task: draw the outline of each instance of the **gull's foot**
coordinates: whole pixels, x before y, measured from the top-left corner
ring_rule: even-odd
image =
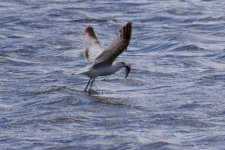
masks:
[[[87,93],[91,95],[92,94],[98,94],[98,92],[93,90],[89,90]]]

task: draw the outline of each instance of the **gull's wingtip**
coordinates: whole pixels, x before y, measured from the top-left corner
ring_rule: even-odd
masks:
[[[85,32],[90,32],[88,31],[93,30],[93,27],[90,25],[88,25],[85,30]]]
[[[130,21],[129,20],[127,24],[131,26],[132,26],[132,22]]]
[[[131,39],[132,29],[132,23],[130,20],[122,29],[120,32],[121,32],[124,39],[127,44],[128,47],[129,44]]]
[[[86,34],[91,37],[95,39],[96,39],[97,43],[98,41],[98,40],[93,28],[91,25],[88,25],[85,30],[85,34]]]

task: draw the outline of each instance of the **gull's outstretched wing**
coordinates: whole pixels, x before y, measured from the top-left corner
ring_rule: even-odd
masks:
[[[86,59],[90,62],[94,62],[95,60],[104,49],[101,46],[99,40],[98,40],[96,35],[94,31],[92,26],[88,26],[85,30],[84,45],[84,55]]]
[[[96,59],[94,63],[95,63],[95,66],[104,65],[111,65],[116,58],[124,51],[126,50],[129,44],[131,38],[132,30],[132,23],[130,22],[128,22],[119,32],[118,34],[112,41],[109,45]]]

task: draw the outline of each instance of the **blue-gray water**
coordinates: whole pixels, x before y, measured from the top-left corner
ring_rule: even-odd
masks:
[[[0,5],[0,149],[131,149],[186,149],[190,150],[209,149],[225,149],[225,131],[225,0],[178,0],[142,1],[134,0],[114,1],[108,0],[96,1],[90,0],[86,1],[80,0],[44,0],[40,1],[30,0],[1,0]],[[128,79],[124,79],[124,69],[111,76],[98,78],[92,88],[96,91],[92,96],[82,92],[86,85],[88,79],[82,76],[72,75],[88,64],[83,57],[83,36],[85,27],[89,25],[93,26],[102,44],[106,46],[119,30],[128,21],[133,21],[133,30],[132,39],[127,52],[120,56],[118,60],[122,60],[132,65],[132,70]]]

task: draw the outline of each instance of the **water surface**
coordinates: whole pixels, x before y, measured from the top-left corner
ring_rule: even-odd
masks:
[[[105,1],[53,0],[34,1],[26,0],[1,0],[0,5],[0,110],[0,144],[2,149],[151,149],[224,149],[225,133],[225,37],[225,2],[221,0],[214,1],[206,0],[181,0],[139,1],[135,0],[117,1],[103,0]],[[96,91],[92,95],[82,92],[88,80],[86,77],[73,75],[87,64],[83,56],[83,36],[85,27],[89,25],[93,26],[103,46],[106,46],[124,24],[129,21],[133,21],[133,31],[132,38],[128,51],[117,59],[132,64],[132,69],[128,79],[124,79],[124,69],[111,76],[98,78],[92,87]]]

